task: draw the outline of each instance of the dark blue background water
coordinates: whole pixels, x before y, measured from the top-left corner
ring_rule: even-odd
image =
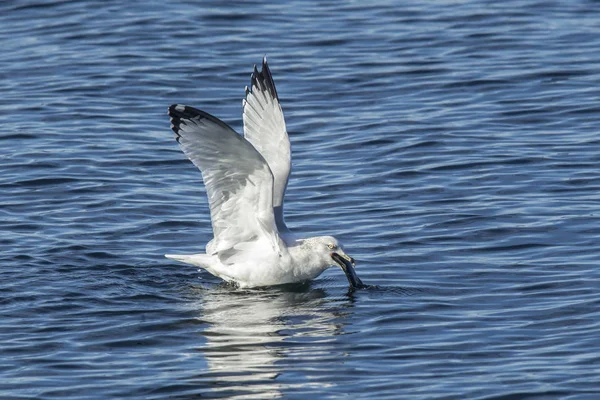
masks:
[[[600,399],[600,248],[600,4],[596,1],[420,1],[400,2],[292,2],[285,5],[239,2],[4,1],[0,7],[0,398],[259,398],[546,399]],[[167,106],[178,101],[204,109],[241,130],[241,100],[253,66],[267,53],[275,77],[293,147],[293,171],[286,198],[287,223],[299,233],[336,235],[358,261],[358,273],[372,288],[348,294],[344,274],[333,268],[309,285],[258,291],[235,290],[204,272],[165,259],[162,254],[200,252],[212,234],[201,175],[179,150],[168,127]]]

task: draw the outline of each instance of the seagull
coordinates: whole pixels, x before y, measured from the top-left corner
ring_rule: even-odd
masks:
[[[207,194],[214,237],[206,246],[205,253],[185,255],[167,254],[167,258],[200,267],[215,276],[244,288],[252,288],[310,281],[332,266],[339,266],[344,272],[352,289],[365,287],[354,270],[355,260],[346,254],[341,243],[332,236],[302,238],[290,231],[283,218],[283,202],[291,167],[291,150],[284,117],[272,76],[265,56],[260,72],[254,65],[250,89],[246,88],[243,102],[243,137],[221,120],[205,112],[186,105],[176,104],[170,106],[168,112],[175,137],[185,155],[200,169]]]

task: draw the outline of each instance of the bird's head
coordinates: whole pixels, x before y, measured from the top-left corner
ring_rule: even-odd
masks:
[[[343,270],[352,288],[360,288],[365,286],[355,272],[355,262],[353,258],[346,254],[338,240],[330,236],[323,236],[315,238],[316,250],[322,258],[323,262],[328,264],[330,266],[337,265]]]

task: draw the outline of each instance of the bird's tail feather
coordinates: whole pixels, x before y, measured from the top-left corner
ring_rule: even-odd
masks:
[[[183,255],[169,254],[165,254],[165,257],[171,259],[182,262],[187,263],[190,256],[191,255]]]
[[[204,254],[179,255],[175,254],[166,254],[165,257],[171,259],[184,263],[206,268],[210,266],[211,256]]]

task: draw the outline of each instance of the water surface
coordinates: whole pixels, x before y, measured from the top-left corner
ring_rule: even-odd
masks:
[[[600,304],[598,263],[600,243],[600,87],[600,23],[597,1],[551,2],[516,0],[504,2],[470,1],[381,2],[368,6],[360,2],[292,2],[287,4],[183,2],[10,1],[0,5],[0,245],[0,397],[53,399],[98,398],[197,398],[534,399],[595,399],[600,397]],[[196,253],[212,236],[201,175],[179,150],[168,127],[167,106],[176,102],[210,111],[241,131],[241,100],[252,69],[267,54],[283,106],[293,150],[293,170],[286,197],[287,225],[306,235],[335,234],[358,263],[358,275],[372,288],[349,293],[344,275],[333,268],[310,284],[256,291],[231,288],[212,276],[164,258],[163,253]]]

